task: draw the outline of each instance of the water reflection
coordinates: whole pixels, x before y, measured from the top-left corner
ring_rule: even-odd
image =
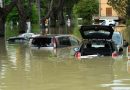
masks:
[[[97,90],[101,87],[98,85],[105,83],[110,82],[112,81],[114,77],[113,72],[113,65],[114,61],[113,59],[108,57],[106,58],[102,58],[92,59],[77,61],[76,59],[72,58],[54,57],[56,56],[46,57],[45,58],[44,53],[38,52],[33,53],[33,56],[30,52],[30,49],[25,45],[21,45],[15,44],[17,45],[8,45],[7,47],[7,51],[8,59],[4,62],[7,64],[2,63],[3,65],[2,71],[5,73],[1,75],[5,77],[4,78],[0,77],[0,89],[3,90],[45,90],[51,90],[49,89],[56,90],[67,90],[65,89],[74,90],[80,90],[78,89],[84,90],[88,89],[89,90],[93,90],[93,89]],[[48,55],[50,54],[45,54]]]
[[[127,63],[127,71],[130,75],[130,60],[128,60]]]
[[[5,42],[5,38],[0,38],[0,60],[3,60],[4,57],[8,57],[6,56],[7,54]]]

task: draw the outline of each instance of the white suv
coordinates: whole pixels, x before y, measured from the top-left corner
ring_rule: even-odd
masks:
[[[101,24],[102,25],[111,26],[113,26],[111,27],[116,26],[116,21],[107,19],[108,20],[104,20]]]

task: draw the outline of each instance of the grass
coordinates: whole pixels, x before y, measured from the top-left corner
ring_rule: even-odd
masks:
[[[6,38],[14,36],[17,36],[18,34],[18,28],[15,26],[11,29],[10,25],[7,23],[5,29],[5,34]]]
[[[39,24],[32,24],[32,33],[40,33],[41,31],[40,27],[41,28],[39,25]]]

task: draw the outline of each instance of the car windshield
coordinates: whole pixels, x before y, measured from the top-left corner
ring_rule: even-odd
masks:
[[[84,31],[84,35],[89,38],[96,38],[94,39],[99,38],[100,38],[103,37],[101,38],[109,37],[110,33],[110,32],[102,30],[97,31],[93,30],[89,31]]]
[[[119,45],[122,44],[122,39],[120,35],[121,34],[114,33],[112,37],[112,39],[115,43],[115,44]]]

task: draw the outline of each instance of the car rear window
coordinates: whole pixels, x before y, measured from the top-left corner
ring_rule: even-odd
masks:
[[[36,37],[38,38],[33,38],[32,43],[34,46],[38,46],[47,47],[51,45],[51,42],[52,38],[44,37]]]
[[[110,56],[112,52],[112,51],[111,47],[109,43],[104,43],[106,42],[102,43],[104,42],[96,42],[98,43],[94,42],[92,43],[87,43],[81,51],[82,53],[80,54],[85,55],[92,55],[96,54],[106,56]]]
[[[102,30],[98,31],[93,30],[89,31],[84,31],[84,35],[86,35],[89,39],[90,37],[93,38],[95,37],[95,39],[99,37],[99,38],[102,37],[109,37],[110,33],[110,32]]]

